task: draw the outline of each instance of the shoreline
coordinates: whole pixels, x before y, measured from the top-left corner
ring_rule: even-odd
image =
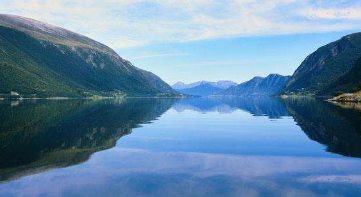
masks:
[[[328,99],[328,101],[340,103],[361,103],[361,93],[359,92],[357,93],[348,93],[342,94],[338,96],[334,97],[330,99]]]
[[[130,97],[125,96],[123,97],[54,97],[42,98],[38,97],[34,98],[28,98],[24,97],[16,98],[0,98],[0,102],[2,100],[76,100],[80,99],[85,100],[89,100],[106,99],[117,99],[122,98],[120,99],[135,98],[140,98],[138,99],[145,98],[165,98],[176,99],[189,98],[193,98],[191,97],[180,97],[182,96],[174,97],[160,97],[156,96],[152,97],[150,96],[142,97],[128,96]]]

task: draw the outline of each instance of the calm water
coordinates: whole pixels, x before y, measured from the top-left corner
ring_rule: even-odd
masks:
[[[166,197],[183,196],[361,196],[361,110],[340,107],[327,102],[311,99],[297,99],[249,98],[247,99],[149,99],[103,100],[96,101],[84,100],[48,101],[44,100],[30,101],[0,101],[0,197],[22,196],[53,197],[154,196]]]

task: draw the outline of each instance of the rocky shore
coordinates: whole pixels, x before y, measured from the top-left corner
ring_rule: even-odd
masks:
[[[357,92],[359,93],[352,93],[342,94],[338,96],[331,99],[330,100],[330,101],[341,102],[360,102],[361,104],[361,92]]]

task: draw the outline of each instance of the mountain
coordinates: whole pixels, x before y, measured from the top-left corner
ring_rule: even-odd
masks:
[[[356,62],[353,67],[349,72],[342,76],[328,88],[318,94],[325,95],[334,95],[340,93],[347,93],[356,92],[361,90],[361,56]]]
[[[236,86],[231,87],[223,91],[216,94],[216,95],[231,96],[239,96],[244,94],[245,95],[250,93],[250,91],[253,91],[263,80],[263,78],[261,77],[254,77],[254,78],[246,82],[240,84]]]
[[[301,64],[295,72],[283,92],[287,94],[293,94],[297,93],[302,94],[319,94],[322,92],[326,93],[325,90],[329,89],[344,75],[350,71],[355,63],[359,58],[361,54],[361,33],[357,33],[348,35],[336,41],[326,45],[320,48],[306,58]]]
[[[202,96],[208,96],[214,94],[223,90],[223,89],[216,87],[208,83],[206,83],[192,88],[182,89],[177,90],[178,92],[189,95]]]
[[[56,96],[81,97],[96,95],[112,95],[149,96],[162,96],[175,95],[176,93],[171,87],[154,74],[135,67],[130,62],[123,59],[115,52],[110,48],[98,42],[79,34],[55,26],[31,19],[12,15],[0,15],[0,94],[9,94],[12,90],[23,96],[49,97]]]
[[[209,82],[203,81],[198,81],[200,82],[189,83],[191,84],[186,84],[182,82],[178,82],[171,86],[173,89],[177,90],[184,89],[193,88],[200,85],[208,83]]]
[[[289,76],[284,76],[276,74],[270,74],[265,78],[259,77],[255,77],[249,81],[240,84],[236,86],[231,87],[226,90],[225,90],[214,95],[223,96],[234,96],[238,97],[251,96],[268,96],[276,94],[282,90],[286,85],[289,81],[291,77]]]
[[[188,84],[186,84],[182,82],[178,82],[173,85],[172,86],[173,89],[177,90],[193,88],[201,85],[208,84],[212,85],[214,87],[222,89],[226,89],[232,86],[234,86],[238,84],[232,81],[226,80],[219,80],[221,81],[214,82],[204,81],[200,81]]]
[[[238,85],[237,83],[232,81],[226,80],[219,80],[221,81],[213,82],[208,83],[215,87],[222,89],[225,89],[223,90],[230,88],[230,87]]]

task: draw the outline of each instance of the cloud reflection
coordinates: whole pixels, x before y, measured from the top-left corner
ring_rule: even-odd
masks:
[[[0,187],[0,195],[17,196],[76,196],[80,194],[88,196],[200,196],[346,196],[345,188],[352,190],[356,188],[361,176],[360,161],[353,159],[302,157],[268,156],[250,156],[228,155],[182,152],[156,152],[138,149],[127,149],[115,148],[99,154],[95,154],[88,163],[70,168],[56,170],[39,175],[33,175],[5,185],[7,187]],[[338,187],[326,187],[322,189],[314,186],[321,183],[336,184],[341,182],[355,185],[338,185]],[[315,173],[320,174],[314,177]],[[352,191],[356,193],[360,191]]]

